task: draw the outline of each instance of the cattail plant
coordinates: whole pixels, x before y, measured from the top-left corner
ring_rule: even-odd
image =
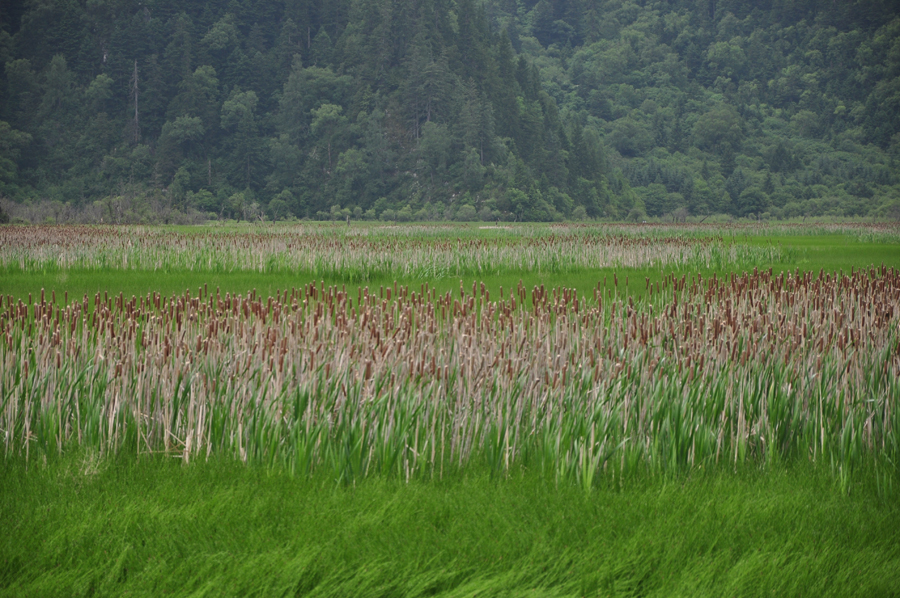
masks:
[[[695,225],[523,225],[487,237],[476,229],[452,228],[455,241],[448,238],[448,227],[409,225],[395,228],[302,226],[277,225],[228,232],[205,230],[181,232],[141,227],[7,227],[0,230],[0,268],[14,268],[23,271],[72,269],[219,272],[292,272],[359,282],[378,276],[429,279],[460,275],[485,276],[505,271],[568,272],[592,268],[681,267],[685,268],[740,269],[759,262],[780,263],[794,258],[796,251],[779,245],[759,246],[738,242],[750,234],[757,236],[776,235],[792,229],[767,225],[702,227]],[[898,228],[870,226],[865,234],[897,240]],[[847,231],[843,228],[813,229],[806,233]]]
[[[666,474],[692,469],[811,460],[831,466],[847,484],[857,469],[873,464],[885,471],[898,462],[900,443],[900,272],[883,266],[831,273],[754,271],[713,277],[667,275],[641,301],[608,291],[601,280],[590,298],[572,289],[518,286],[493,298],[484,284],[441,295],[426,285],[360,289],[353,294],[321,281],[277,292],[272,296],[222,294],[205,287],[166,297],[155,292],[139,298],[106,292],[61,303],[5,297],[0,305],[0,430],[4,455],[28,459],[84,447],[101,453],[168,454],[189,461],[219,455],[305,475],[330,475],[344,484],[368,476],[439,477],[477,464],[501,476],[516,468],[537,469],[553,479],[581,484],[588,491],[600,482],[648,472]]]

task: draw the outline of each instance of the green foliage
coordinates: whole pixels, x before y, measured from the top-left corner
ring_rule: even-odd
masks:
[[[21,153],[21,148],[26,146],[32,139],[29,134],[14,129],[6,122],[0,120],[0,193],[13,195],[17,189],[15,186],[18,181],[18,160]]]
[[[847,497],[816,467],[782,468],[763,477],[752,471],[715,475],[695,472],[688,476],[596,489],[590,497],[574,485],[553,486],[532,473],[496,481],[484,470],[464,476],[448,472],[443,481],[403,483],[373,479],[348,488],[336,487],[326,475],[310,480],[214,460],[182,466],[167,458],[109,460],[87,451],[28,468],[7,461],[0,472],[0,555],[4,592],[18,596],[100,596],[210,593],[220,596],[509,596],[720,596],[724,595],[871,596],[895,594],[899,516],[896,502],[879,501],[872,488],[863,487]]]
[[[883,202],[899,193],[895,162],[900,158],[900,20],[883,1],[783,3],[751,10],[740,4],[549,1],[370,2],[306,0],[297,3],[257,0],[211,7],[191,0],[176,10],[110,2],[18,4],[0,38],[0,191],[18,202],[35,196],[69,203],[84,213],[92,202],[127,192],[143,197],[167,191],[181,167],[190,175],[178,193],[209,192],[224,199],[246,189],[264,206],[286,188],[293,194],[288,211],[298,218],[329,214],[333,205],[360,207],[362,212],[404,209],[452,217],[458,209],[453,197],[467,192],[479,218],[526,219],[569,217],[578,206],[591,218],[622,218],[633,209],[635,187],[652,218],[683,208],[693,217],[723,211],[738,217],[753,214],[725,184],[738,169],[770,198],[773,215],[884,216]],[[504,195],[515,188],[528,196],[528,210],[516,212]],[[645,177],[649,160],[664,174]]]

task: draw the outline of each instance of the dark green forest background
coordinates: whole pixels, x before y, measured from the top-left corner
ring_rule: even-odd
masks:
[[[0,5],[0,193],[6,212],[37,221],[190,222],[210,218],[266,219],[509,220],[700,218],[713,213],[755,218],[842,217],[900,218],[900,20],[897,0],[684,0],[633,2],[626,0],[327,0],[4,0]]]

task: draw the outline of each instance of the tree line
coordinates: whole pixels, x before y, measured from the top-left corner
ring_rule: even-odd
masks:
[[[718,213],[744,217],[893,216],[900,214],[900,187],[895,163],[900,153],[900,25],[895,1],[772,0],[750,4],[728,0],[679,0],[652,2],[577,0],[235,0],[226,3],[162,0],[62,0],[45,4],[14,0],[0,6],[0,193],[9,209],[41,219],[176,222],[212,218],[265,219],[506,220],[684,217]]]

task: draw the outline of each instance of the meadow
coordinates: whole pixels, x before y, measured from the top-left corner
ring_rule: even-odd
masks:
[[[890,595],[900,589],[889,571],[900,567],[900,409],[900,227],[888,225],[752,225],[738,225],[326,226],[312,225],[171,229],[135,227],[0,227],[0,428],[3,445],[2,524],[12,532],[0,547],[0,588],[12,595],[154,594],[365,595],[740,595]]]

